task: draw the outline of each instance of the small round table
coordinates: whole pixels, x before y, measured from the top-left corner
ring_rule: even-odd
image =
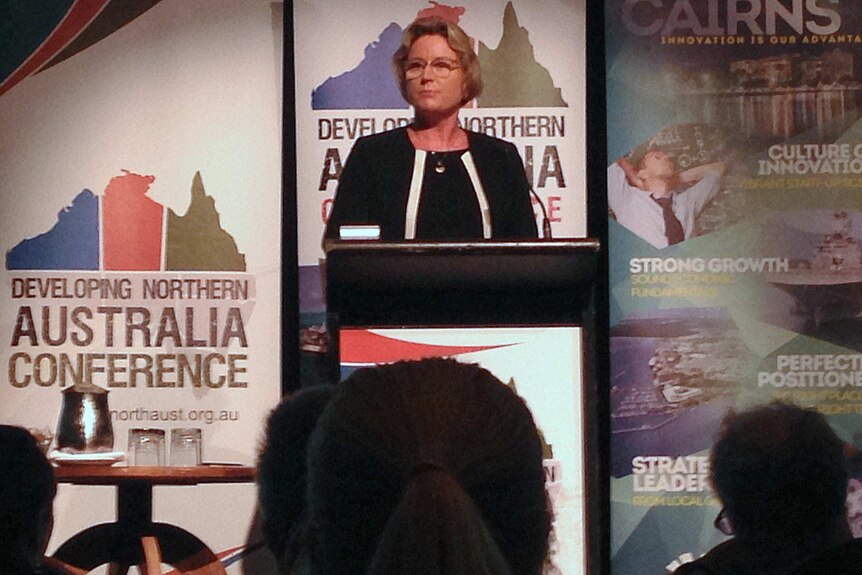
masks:
[[[85,573],[103,564],[109,564],[109,574],[124,575],[132,565],[138,565],[142,575],[160,575],[162,562],[170,565],[185,575],[225,575],[225,570],[218,558],[199,538],[177,526],[152,522],[152,499],[154,486],[189,486],[204,483],[246,483],[254,481],[256,471],[252,467],[228,465],[205,465],[194,467],[151,467],[89,466],[59,466],[54,469],[58,482],[80,485],[112,485],[117,487],[117,522],[93,526],[73,536],[59,547],[53,556],[74,569]]]

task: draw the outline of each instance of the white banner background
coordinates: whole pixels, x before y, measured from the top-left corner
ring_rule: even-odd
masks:
[[[246,277],[252,277],[255,293],[245,318],[248,387],[233,389],[113,389],[109,396],[111,409],[180,407],[235,412],[239,419],[222,423],[196,422],[203,430],[205,460],[253,464],[266,415],[280,397],[280,314],[261,312],[280,309],[280,122],[282,5],[265,0],[164,0],[131,23],[77,55],[20,83],[0,99],[0,172],[4,173],[0,186],[0,245],[5,253],[23,240],[51,230],[61,212],[84,187],[101,196],[110,179],[126,170],[155,176],[148,197],[182,215],[187,212],[193,176],[200,171],[206,194],[213,199],[222,229],[232,236],[246,260]],[[199,536],[217,553],[244,544],[255,506],[254,485],[155,489],[154,520],[177,524]],[[114,519],[114,488],[73,487],[62,485],[55,506],[56,522],[51,549],[85,527]],[[0,379],[0,418],[2,422],[54,430],[62,400],[59,386],[13,388],[5,364]],[[4,270],[0,274],[0,354],[6,363],[11,353],[11,336],[20,300],[11,299],[11,278],[29,274]],[[146,423],[116,421],[115,449],[126,450],[127,428]],[[129,351],[100,348],[99,337],[86,352]],[[144,425],[169,429],[176,424],[150,421]],[[171,351],[149,348],[151,354]],[[53,301],[54,306],[76,303]]]

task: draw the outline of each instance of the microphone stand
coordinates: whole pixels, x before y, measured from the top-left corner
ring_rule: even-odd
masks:
[[[529,190],[530,194],[533,196],[540,207],[542,212],[542,239],[552,239],[551,224],[545,205],[539,196],[530,185]]]

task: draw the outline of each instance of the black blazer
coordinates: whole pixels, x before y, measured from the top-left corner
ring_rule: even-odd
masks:
[[[345,224],[375,224],[381,226],[381,240],[404,240],[408,196],[414,161],[415,150],[409,139],[406,127],[361,138],[356,141],[341,173],[333,207],[325,233],[325,238],[337,238],[339,227]],[[492,239],[513,239],[536,238],[538,234],[526,176],[521,158],[515,146],[508,142],[481,134],[468,131],[469,147],[490,208]]]

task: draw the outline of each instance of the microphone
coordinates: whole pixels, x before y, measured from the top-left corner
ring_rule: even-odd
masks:
[[[542,239],[552,239],[551,224],[545,205],[539,196],[530,185],[529,190],[530,194],[533,196],[540,207],[542,212]]]

